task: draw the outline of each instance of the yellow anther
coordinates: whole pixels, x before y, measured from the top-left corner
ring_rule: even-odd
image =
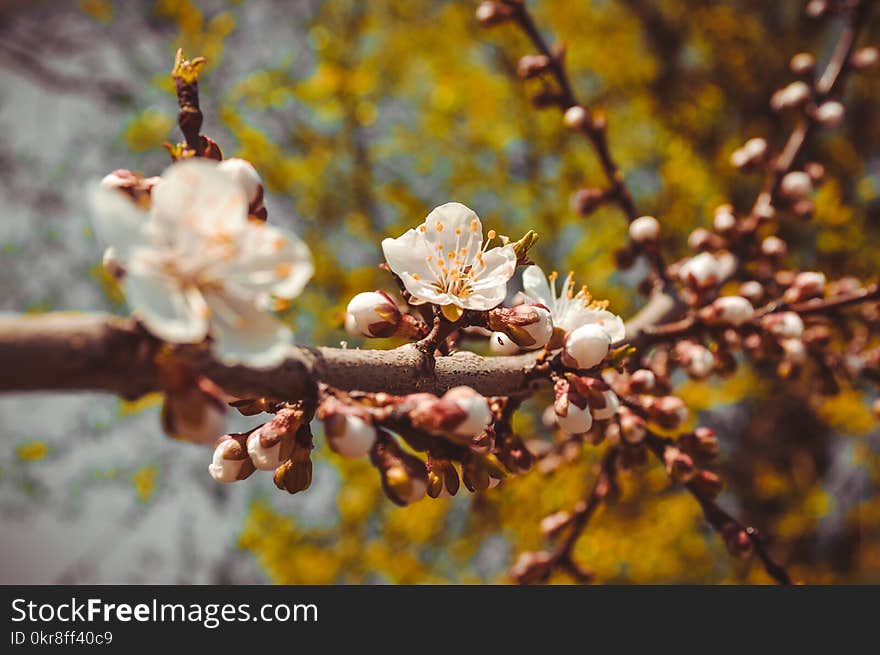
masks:
[[[423,223],[423,225],[419,226],[419,230],[424,233],[425,231],[426,233],[426,227]]]
[[[475,219],[471,221],[471,223],[470,228],[471,232],[477,232],[478,228],[478,221]]]
[[[420,278],[420,277],[417,273],[414,273],[410,276],[415,280],[419,280]]]
[[[435,225],[436,229],[438,232],[442,232],[444,228],[443,229],[443,225],[441,222],[437,221]]]
[[[496,231],[491,229],[490,229],[487,234],[488,240],[490,240],[494,239],[497,235]]]

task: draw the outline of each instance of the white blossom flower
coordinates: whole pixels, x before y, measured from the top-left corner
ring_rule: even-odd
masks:
[[[244,188],[209,160],[188,160],[170,166],[152,191],[152,207],[147,213],[121,192],[98,187],[92,193],[95,229],[99,237],[113,247],[126,274],[123,281],[125,295],[133,311],[151,332],[168,342],[197,343],[211,335],[217,357],[229,364],[242,363],[254,366],[271,366],[279,361],[293,338],[289,329],[268,312],[281,299],[286,301],[298,295],[314,271],[309,249],[295,235],[276,227],[248,219],[248,199]]]
[[[401,280],[415,303],[432,303],[442,306],[448,319],[457,318],[463,309],[482,310],[492,309],[501,303],[506,295],[506,284],[515,271],[517,256],[512,245],[487,248],[495,234],[493,230],[488,233],[489,239],[483,244],[482,224],[476,213],[460,203],[450,202],[435,208],[418,228],[410,229],[397,239],[387,238],[382,241],[383,253],[390,268]]]
[[[553,273],[549,276],[545,275],[540,267],[534,265],[527,268],[523,274],[523,287],[526,295],[532,300],[549,308],[554,326],[567,333],[579,327],[590,324],[599,325],[608,335],[611,342],[619,341],[625,337],[625,327],[623,321],[617,316],[604,308],[604,303],[594,302],[584,286],[575,293],[573,273],[570,272],[562,286],[561,293],[557,296],[555,283],[557,275]]]

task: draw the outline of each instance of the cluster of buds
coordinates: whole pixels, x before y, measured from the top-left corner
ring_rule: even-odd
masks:
[[[556,380],[554,387],[555,398],[553,408],[556,424],[567,433],[577,435],[589,432],[593,425],[594,420],[608,420],[614,417],[620,405],[620,400],[606,382],[599,378],[573,375],[569,374]]]
[[[226,435],[217,442],[209,472],[217,482],[231,482],[244,479],[256,470],[275,471],[274,478],[276,486],[293,494],[310,486],[312,469],[310,455],[312,447],[312,437],[304,418],[304,409],[300,403],[292,406],[280,408],[271,420],[247,433]]]
[[[499,307],[489,312],[488,323],[490,329],[494,331],[493,342],[497,342],[499,347],[495,350],[507,351],[507,344],[512,343],[517,347],[527,350],[533,350],[543,348],[550,342],[554,329],[551,313],[547,307],[541,304],[522,304],[509,308]]]

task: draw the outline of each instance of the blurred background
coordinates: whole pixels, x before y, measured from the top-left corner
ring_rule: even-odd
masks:
[[[564,129],[558,112],[536,112],[514,67],[530,45],[513,27],[478,28],[474,2],[456,0],[28,1],[2,0],[0,12],[0,311],[96,310],[126,313],[121,297],[100,267],[101,249],[90,230],[84,188],[117,167],[158,175],[169,162],[161,143],[179,140],[170,70],[177,47],[210,60],[200,82],[205,131],[227,155],[250,159],[266,180],[269,221],[295,229],[309,244],[318,262],[316,277],[288,315],[302,344],[338,345],[345,302],[357,291],[393,286],[377,267],[380,241],[420,222],[433,206],[455,199],[475,208],[486,226],[517,237],[531,227],[542,235],[532,257],[546,269],[571,270],[617,313],[628,316],[644,302],[635,291],[641,272],[617,273],[611,255],[626,239],[626,223],[613,207],[582,219],[568,206],[571,192],[602,178],[590,149]],[[279,493],[266,473],[234,485],[217,485],[207,473],[210,451],[162,435],[157,395],[129,403],[104,394],[0,396],[0,583],[389,583],[500,582],[519,550],[540,548],[539,518],[571,506],[591,483],[597,449],[589,446],[560,468],[546,467],[484,493],[397,507],[385,499],[369,463],[344,461],[329,451],[318,433],[313,486],[295,497]],[[715,206],[731,200],[740,211],[749,208],[762,180],[735,172],[727,156],[749,136],[763,136],[778,148],[791,124],[768,109],[771,92],[789,81],[788,58],[805,49],[823,60],[836,34],[832,23],[805,18],[801,0],[551,0],[531,3],[543,31],[564,41],[575,88],[587,105],[607,111],[611,144],[641,211],[660,217],[670,254],[682,257],[690,230],[709,223]],[[682,382],[679,390],[701,422],[719,431],[723,506],[773,537],[773,548],[796,579],[812,582],[880,582],[880,438],[867,389],[849,388],[825,398],[806,385],[743,366],[731,377],[707,383]],[[690,496],[670,487],[663,469],[653,463],[625,476],[622,501],[601,511],[577,546],[576,558],[604,583],[767,583],[760,566],[731,559]],[[808,151],[829,170],[812,223],[783,223],[792,265],[869,278],[880,255],[880,121],[876,121],[880,76],[868,73],[849,80],[845,126],[823,132]],[[518,417],[517,430],[528,439],[549,439],[540,425],[540,397]],[[230,416],[231,430],[253,426],[258,419]],[[866,42],[880,36],[875,15]]]

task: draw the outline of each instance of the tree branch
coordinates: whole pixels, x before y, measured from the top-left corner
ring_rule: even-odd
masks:
[[[410,344],[390,350],[371,350],[291,347],[289,356],[279,365],[266,370],[224,365],[213,358],[204,346],[175,346],[176,353],[190,361],[196,370],[232,394],[244,397],[268,397],[287,400],[304,397],[319,381],[340,389],[405,394],[419,392],[442,393],[453,386],[466,385],[487,396],[527,395],[544,382],[529,374],[536,355],[484,358],[466,351],[437,359],[433,370],[424,366],[424,353]],[[4,316],[0,320],[0,392],[39,390],[87,390],[108,391],[130,399],[160,388],[153,358],[162,343],[147,333],[133,320],[97,314],[50,313],[39,315]]]

